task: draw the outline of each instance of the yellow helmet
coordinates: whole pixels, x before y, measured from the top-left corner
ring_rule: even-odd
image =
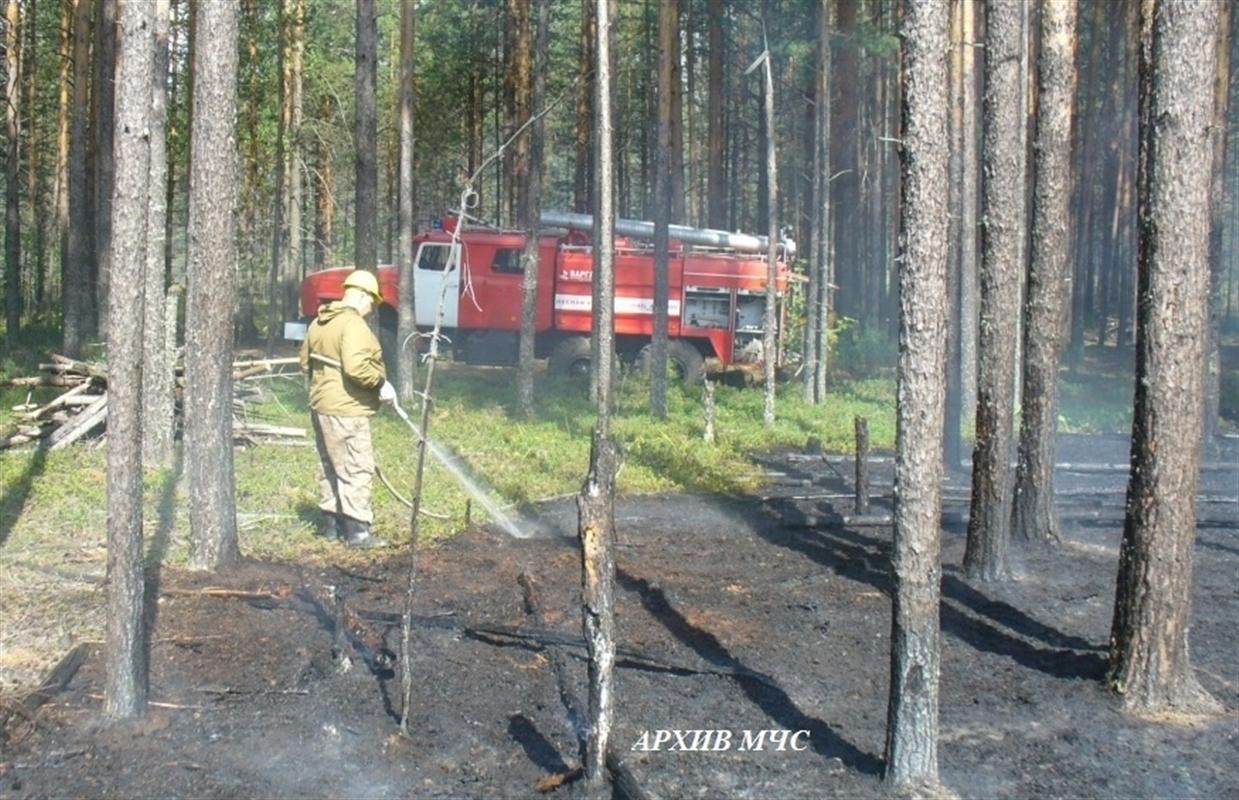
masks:
[[[366,270],[358,269],[352,272],[345,280],[343,285],[345,289],[352,288],[359,289],[368,293],[374,298],[376,303],[382,303],[383,299],[379,289],[378,281],[374,273]]]

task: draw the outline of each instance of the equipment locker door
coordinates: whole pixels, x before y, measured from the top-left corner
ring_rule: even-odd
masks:
[[[460,257],[460,247],[445,243],[423,242],[418,250],[415,273],[415,314],[417,325],[431,328],[435,323],[441,295],[444,306],[443,327],[456,327],[458,323],[459,291],[461,266]]]

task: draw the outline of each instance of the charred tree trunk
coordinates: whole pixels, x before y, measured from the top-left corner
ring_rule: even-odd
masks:
[[[109,207],[115,214],[111,247],[111,263],[127,278],[116,282],[109,293],[107,478],[108,532],[105,713],[114,717],[127,718],[141,715],[146,709],[147,680],[143,626],[142,510],[144,279],[148,252],[147,229],[150,195],[160,196],[160,191],[150,192],[150,154],[151,96],[154,85],[154,4],[125,1],[120,7],[120,49],[116,73],[119,90],[115,110],[119,128],[115,143],[114,195]]]
[[[590,470],[578,501],[582,564],[582,600],[583,630],[589,651],[589,720],[584,767],[587,790],[597,796],[606,795],[606,756],[614,709],[614,591],[615,565],[613,551],[616,453],[610,438],[610,423],[614,328],[614,232],[612,51],[615,11],[612,0],[595,0],[594,9],[597,29],[594,138],[597,173],[597,195],[594,236],[595,291],[595,372],[597,421],[593,435]]]
[[[964,564],[969,578],[990,581],[1010,577],[1008,557],[1013,486],[1010,459],[1013,424],[1013,381],[1018,344],[1009,327],[1018,314],[1024,237],[1025,156],[1019,131],[1025,120],[1022,108],[1020,54],[1024,43],[1020,3],[1007,0],[990,0],[987,14],[985,115],[983,253],[980,276],[981,299],[979,329],[978,390],[970,515]]]
[[[377,270],[377,140],[376,117],[377,29],[375,0],[357,0],[356,6],[355,123],[356,150],[355,171],[355,229],[354,268],[373,271]]]
[[[1021,425],[1012,528],[1016,539],[1023,543],[1056,542],[1059,537],[1053,510],[1053,472],[1058,401],[1057,374],[1066,333],[1072,228],[1069,213],[1073,177],[1071,173],[1074,118],[1077,0],[1048,0],[1041,8],[1041,48],[1039,62],[1039,111],[1037,118],[1032,252],[1025,307],[1024,350]]]
[[[63,313],[63,349],[68,357],[79,357],[88,327],[91,235],[93,227],[93,197],[89,192],[86,168],[88,148],[88,126],[90,99],[90,0],[75,0],[73,19],[73,89],[68,161],[68,222],[62,283]]]
[[[944,187],[948,177],[948,107],[947,67],[949,8],[941,2],[909,3],[903,21],[903,70],[902,224],[904,247],[900,260],[900,337],[897,376],[897,441],[896,445],[890,688],[885,756],[885,780],[897,788],[935,788],[938,782],[938,686],[939,666],[940,524],[948,303],[946,294],[948,210]]]
[[[672,121],[673,107],[672,98],[674,74],[673,60],[676,54],[674,42],[678,37],[678,2],[665,2],[660,5],[658,21],[657,113],[657,136],[654,178],[654,273],[653,334],[647,361],[650,379],[650,411],[655,418],[664,419],[667,413],[667,379],[669,268],[669,227],[672,211],[673,182],[671,178]]]
[[[114,170],[113,156],[115,119],[115,98],[116,26],[117,0],[96,0],[96,16],[94,22],[94,78],[92,85],[93,128],[95,149],[95,224],[94,228],[95,302],[97,333],[104,339],[107,333],[108,294],[111,281],[111,238],[112,220],[111,205],[113,192]]]
[[[415,234],[414,181],[414,157],[415,137],[414,133],[415,27],[415,0],[401,0],[399,104],[399,191],[397,265],[399,277],[399,298],[397,335],[399,351],[396,383],[400,397],[408,402],[414,400],[417,347],[413,339],[417,331],[415,313],[415,285],[413,239]]]
[[[523,417],[532,418],[534,410],[534,367],[536,335],[537,298],[539,273],[538,260],[539,235],[538,226],[542,202],[542,178],[544,170],[544,122],[539,116],[530,127],[529,165],[525,195],[524,219],[520,222],[528,236],[522,258],[522,312],[518,359],[518,406]],[[531,83],[530,110],[532,114],[541,114],[545,98],[545,87],[549,65],[548,50],[550,18],[550,0],[535,0],[536,31],[530,68],[533,72]]]
[[[167,80],[169,60],[169,0],[155,0],[152,17],[154,52],[149,121],[149,175],[147,196],[144,287],[145,297],[143,330],[142,406],[145,414],[142,444],[142,464],[148,468],[171,466],[173,453],[174,397],[173,374],[174,350],[167,348],[168,333],[166,327],[169,321],[165,312],[165,240],[166,194],[164,190],[168,169],[166,130],[167,114]],[[173,328],[171,339],[175,342],[175,316],[170,321]]]
[[[1139,309],[1137,335],[1137,368],[1131,466],[1110,647],[1110,684],[1122,697],[1125,708],[1135,712],[1209,712],[1221,710],[1193,677],[1188,651],[1203,379],[1203,351],[1206,334],[1208,271],[1212,93],[1217,61],[1215,47],[1203,45],[1216,35],[1219,4],[1179,0],[1159,0],[1151,21],[1152,3],[1145,1],[1146,31],[1151,26],[1151,48],[1142,48],[1140,77],[1141,101]]]
[[[723,27],[725,13],[723,0],[708,0],[707,11],[708,61],[707,134],[707,223],[710,228],[727,229],[729,220],[728,188],[724,168],[726,161],[724,130],[724,51]]]
[[[20,176],[21,154],[20,144],[21,118],[20,85],[21,79],[20,12],[18,0],[7,0],[5,10],[6,102],[7,142],[5,204],[5,349],[11,348],[19,331],[21,312],[21,251]]]
[[[210,36],[196,36],[194,55],[193,109],[189,211],[189,261],[185,361],[187,382],[185,396],[186,481],[190,489],[191,544],[189,561],[194,568],[215,570],[239,558],[237,535],[232,437],[232,357],[236,251],[233,215],[236,192],[235,120],[236,112],[238,7],[237,0],[216,0],[196,6],[195,23],[199,33],[210,31]]]

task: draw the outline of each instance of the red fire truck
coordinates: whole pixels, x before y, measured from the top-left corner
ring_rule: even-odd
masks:
[[[753,364],[762,362],[762,327],[766,286],[765,237],[671,225],[669,256],[669,360],[686,382],[700,381],[708,362],[717,370],[733,364]],[[524,231],[467,228],[453,245],[453,218],[415,237],[416,319],[420,330],[433,328],[440,296],[446,297],[442,326],[457,359],[476,364],[515,364],[521,318],[521,256],[528,235]],[[593,260],[588,231],[593,227],[590,215],[546,211],[539,243],[535,353],[549,359],[549,369],[563,374],[589,371]],[[620,219],[616,224],[615,307],[616,348],[622,357],[643,361],[653,330],[654,260],[651,246],[653,223]],[[322,303],[341,298],[348,267],[313,272],[300,286],[301,314],[311,318]],[[381,266],[377,274],[385,302],[378,313],[384,352],[394,353],[399,274],[393,266]],[[794,253],[794,243],[785,240],[778,245],[779,330],[782,340],[783,301],[791,274],[786,263]],[[305,322],[286,325],[287,338],[301,338]]]

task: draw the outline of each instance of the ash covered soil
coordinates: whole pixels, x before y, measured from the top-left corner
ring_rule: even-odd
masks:
[[[578,734],[586,683],[580,625],[574,506],[568,501],[530,511],[536,536],[521,540],[477,529],[419,554],[413,665],[415,707],[409,740],[396,736],[401,689],[395,662],[408,560],[397,554],[362,571],[247,562],[221,576],[166,572],[152,578],[151,699],[159,704],[139,723],[105,723],[101,718],[103,666],[96,650],[63,690],[30,714],[10,716],[0,756],[0,797],[531,797],[542,780],[578,765]],[[761,497],[645,496],[620,499],[617,508],[617,622],[620,651],[613,746],[648,794],[663,797],[880,797],[889,653],[889,526],[848,524],[851,461],[829,462],[800,453],[777,453],[762,459],[770,480]],[[1202,473],[1191,648],[1199,680],[1230,711],[1223,717],[1184,723],[1148,722],[1125,717],[1102,684],[1121,526],[1123,474],[1059,473],[1065,542],[1058,550],[1022,554],[1019,581],[1003,585],[969,584],[961,573],[967,476],[952,476],[945,499],[940,754],[943,783],[963,797],[1239,797],[1239,506],[1239,454],[1232,448],[1209,459],[1228,467]],[[735,736],[731,749],[705,752],[632,751],[645,731],[725,728]],[[1124,462],[1127,450],[1123,439],[1064,437],[1059,461]],[[743,730],[809,730],[807,750],[738,750]],[[874,464],[874,514],[889,510],[890,463]],[[525,571],[534,578],[542,620],[529,618],[517,579]],[[562,700],[555,662],[560,662],[569,700]],[[571,796],[572,784],[548,796]]]

